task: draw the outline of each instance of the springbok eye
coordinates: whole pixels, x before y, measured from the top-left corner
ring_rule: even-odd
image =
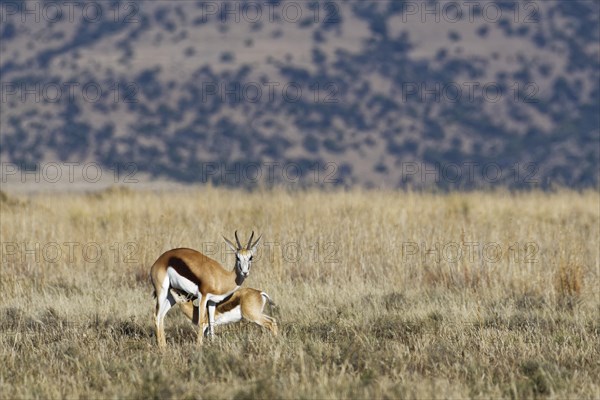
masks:
[[[253,256],[252,255],[249,259],[249,261],[252,261],[253,260]]]

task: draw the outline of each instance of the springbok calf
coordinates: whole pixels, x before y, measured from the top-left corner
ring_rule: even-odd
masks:
[[[216,306],[214,326],[218,326],[241,321],[243,318],[249,321],[266,328],[275,336],[278,334],[278,328],[276,320],[268,315],[264,314],[264,308],[267,302],[274,306],[273,301],[266,293],[256,289],[250,288],[241,288]],[[195,310],[193,302],[176,290],[171,288],[173,296],[179,305],[180,310],[195,324],[198,324],[198,314]],[[205,329],[203,334],[207,334],[207,329]]]
[[[214,321],[216,304],[222,301],[237,290],[248,276],[251,265],[260,237],[253,243],[254,231],[244,249],[241,245],[236,230],[235,235],[237,247],[227,238],[223,237],[227,244],[236,254],[236,262],[233,271],[228,271],[216,261],[195,250],[184,248],[172,249],[162,254],[151,267],[150,274],[154,288],[156,299],[155,319],[157,342],[159,347],[167,346],[164,334],[164,318],[166,314],[177,301],[173,295],[170,289],[174,288],[185,294],[190,298],[197,298],[199,306],[199,316],[198,321],[202,321],[203,327],[198,332],[198,344],[202,345],[207,311],[208,311],[208,335],[214,335]]]

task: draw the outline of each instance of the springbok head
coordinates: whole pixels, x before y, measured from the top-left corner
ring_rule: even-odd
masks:
[[[236,231],[235,232],[235,238],[237,243],[237,247],[229,240],[223,236],[223,238],[229,247],[235,252],[236,256],[236,272],[244,278],[248,276],[254,254],[256,253],[257,246],[262,236],[262,235],[258,237],[254,243],[252,241],[254,236],[254,232],[253,230],[245,249],[241,244]]]

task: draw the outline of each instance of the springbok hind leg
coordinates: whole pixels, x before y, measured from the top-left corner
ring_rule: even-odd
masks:
[[[212,301],[207,302],[208,312],[208,319],[209,323],[208,328],[208,333],[211,338],[214,338],[215,315],[216,304]]]
[[[164,318],[167,313],[172,307],[176,302],[172,295],[167,291],[167,296],[161,299],[157,299],[157,304],[155,317],[156,333],[158,346],[163,349],[166,345],[166,340],[164,332]]]
[[[160,313],[160,304],[161,304],[157,298],[157,303],[155,309],[154,321],[155,323],[155,328],[157,344],[159,348],[166,346],[166,341],[164,335],[164,331],[160,328],[162,328],[158,317]]]
[[[204,332],[207,327],[207,317],[208,319],[207,312],[207,296],[199,296],[199,310],[198,323],[199,327],[197,339],[197,343],[200,347],[203,343]]]
[[[260,324],[270,330],[273,335],[273,336],[277,336],[278,332],[278,327],[277,323],[275,319],[269,316],[265,315],[264,314]]]
[[[275,319],[262,313],[262,309],[264,306],[264,302],[261,307],[256,307],[256,303],[251,303],[249,302],[242,305],[242,313],[243,317],[247,320],[255,323],[270,330],[273,335],[276,336],[278,332],[277,324]]]

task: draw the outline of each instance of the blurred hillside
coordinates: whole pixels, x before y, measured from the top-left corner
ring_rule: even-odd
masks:
[[[592,1],[480,2],[481,6],[439,2],[231,2],[99,2],[72,6],[49,2],[2,2],[0,33],[0,79],[2,83],[1,154],[3,163],[34,164],[45,162],[97,162],[106,167],[135,163],[137,170],[154,178],[191,182],[245,184],[232,174],[206,173],[206,165],[226,170],[251,165],[294,165],[301,169],[305,180],[323,182],[391,187],[436,184],[443,187],[467,187],[498,183],[514,187],[548,186],[554,183],[578,187],[598,185],[600,161],[600,3]]]

